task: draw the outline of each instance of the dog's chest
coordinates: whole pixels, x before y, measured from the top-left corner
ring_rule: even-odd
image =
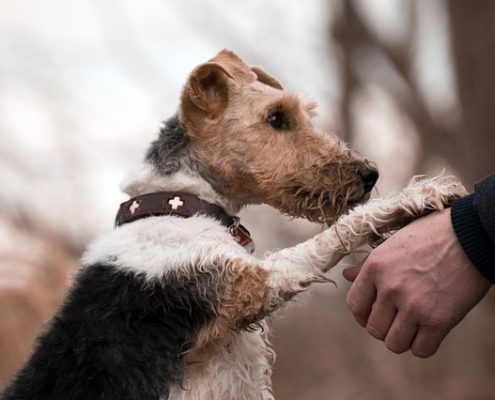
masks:
[[[233,334],[206,353],[190,355],[186,358],[185,380],[182,388],[176,385],[171,388],[171,392],[167,400],[236,399],[259,399],[266,400],[273,399],[271,392],[271,364],[274,358],[267,339],[266,326],[253,332],[244,332]]]

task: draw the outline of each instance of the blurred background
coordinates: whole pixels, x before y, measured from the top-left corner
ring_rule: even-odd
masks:
[[[283,81],[287,88],[314,98],[319,104],[318,128],[336,133],[378,164],[381,176],[375,196],[400,189],[414,173],[437,174],[444,170],[458,175],[471,190],[473,183],[495,169],[495,4],[486,0],[306,0],[241,0],[46,0],[0,1],[0,390],[28,355],[32,341],[59,304],[88,241],[111,227],[119,203],[125,199],[118,187],[125,174],[140,161],[149,142],[155,137],[162,121],[176,112],[181,88],[192,68],[227,46],[251,64],[259,64]],[[492,292],[452,333],[435,356],[426,360],[391,353],[356,324],[346,307],[344,298],[349,285],[340,278],[342,267],[352,262],[346,260],[331,273],[338,286],[318,285],[280,313],[273,322],[273,343],[278,355],[274,371],[274,390],[278,399],[495,399],[495,301]],[[243,223],[252,231],[260,256],[266,251],[288,246],[310,237],[322,228],[300,220],[290,221],[269,207],[257,206],[242,211]]]

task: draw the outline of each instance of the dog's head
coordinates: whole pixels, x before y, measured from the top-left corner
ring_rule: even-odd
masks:
[[[195,68],[189,77],[182,94],[178,123],[184,127],[191,164],[195,164],[198,172],[223,196],[240,204],[266,203],[291,216],[304,217],[312,221],[330,222],[350,205],[364,199],[377,180],[378,174],[371,164],[332,135],[321,133],[314,126],[312,121],[315,105],[284,89],[278,80],[258,67],[250,67],[231,51],[223,50],[209,61]]]

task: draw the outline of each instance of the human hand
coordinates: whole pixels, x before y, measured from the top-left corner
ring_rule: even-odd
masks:
[[[450,220],[450,208],[421,218],[404,227],[375,249],[361,265],[348,268],[343,271],[344,277],[353,282],[347,296],[347,304],[357,321],[374,337],[385,342],[386,347],[396,353],[402,353],[410,349],[415,356],[428,357],[434,354],[449,331],[462,320],[467,313],[485,296],[491,285],[471,263],[458,242]]]

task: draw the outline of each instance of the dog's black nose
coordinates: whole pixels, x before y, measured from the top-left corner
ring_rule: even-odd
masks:
[[[358,172],[364,183],[364,189],[366,193],[370,192],[374,186],[378,179],[379,175],[378,171],[374,168],[361,168]]]

